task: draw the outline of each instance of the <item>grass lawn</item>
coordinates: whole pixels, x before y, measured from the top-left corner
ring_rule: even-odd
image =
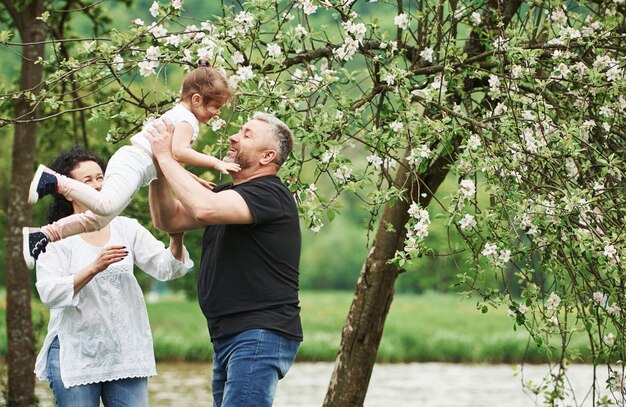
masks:
[[[480,313],[471,301],[462,301],[458,296],[431,294],[418,295],[396,295],[387,319],[378,357],[380,362],[394,362],[427,361],[488,363],[541,362],[545,359],[524,330],[513,331],[513,320],[506,315],[506,310],[491,310],[486,314]],[[170,298],[148,306],[154,341],[155,353],[158,360],[186,360],[209,361],[212,354],[205,321],[196,302],[175,298]],[[353,292],[321,291],[306,291],[301,293],[302,318],[305,339],[297,356],[300,361],[332,361],[336,357],[342,330],[353,296]],[[39,303],[33,302],[33,313],[40,343],[45,333],[47,314],[47,309]],[[5,312],[6,303],[0,299],[0,357],[6,356]],[[574,344],[583,351],[584,343]]]

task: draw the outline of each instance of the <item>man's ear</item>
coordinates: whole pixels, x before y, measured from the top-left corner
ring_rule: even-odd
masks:
[[[276,151],[274,150],[265,150],[261,156],[260,161],[261,165],[266,165],[274,161],[276,157]]]

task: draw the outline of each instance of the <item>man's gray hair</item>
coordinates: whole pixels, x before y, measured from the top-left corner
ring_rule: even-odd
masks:
[[[285,162],[290,152],[292,151],[294,144],[293,134],[290,128],[282,121],[273,115],[268,113],[260,112],[253,113],[253,119],[263,121],[271,125],[270,131],[276,143],[276,156],[275,163],[280,166]]]

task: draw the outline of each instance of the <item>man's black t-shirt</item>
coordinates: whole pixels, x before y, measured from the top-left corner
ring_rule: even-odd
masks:
[[[238,185],[228,184],[215,188],[215,192],[231,189],[239,193],[247,204],[253,216],[253,223],[246,225],[208,225],[205,229],[198,287],[198,295],[200,306],[208,322],[209,330],[212,339],[233,335],[248,329],[270,329],[293,339],[302,340],[302,332],[299,312],[298,285],[301,238],[296,203],[291,193],[276,176],[263,176]]]

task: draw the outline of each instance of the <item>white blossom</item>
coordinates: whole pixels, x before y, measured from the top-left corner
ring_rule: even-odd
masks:
[[[619,65],[613,65],[606,73],[606,77],[608,81],[614,81],[622,78],[624,73],[623,69],[620,68]]]
[[[178,47],[180,45],[181,39],[180,35],[170,35],[166,37],[165,42],[166,45],[170,45],[174,47]]]
[[[318,7],[316,5],[315,6],[311,0],[301,0],[300,4],[301,4],[302,7],[305,14],[308,15],[314,14],[317,10]]]
[[[495,116],[499,116],[508,111],[508,107],[505,104],[498,102],[493,112],[494,117]]]
[[[620,313],[621,312],[621,308],[615,303],[614,303],[607,309],[607,313],[608,313],[611,315],[615,315]]]
[[[498,261],[502,264],[506,264],[510,259],[511,255],[511,250],[506,249],[501,251],[498,257]]]
[[[497,75],[496,75],[491,74],[488,81],[490,87],[490,91],[495,93],[499,93],[500,91],[500,84],[501,86],[500,80]]]
[[[346,22],[345,21],[344,25],[346,32],[347,32],[354,35],[356,39],[360,41],[364,38],[367,31],[366,25],[363,23],[359,23],[355,24],[351,21],[350,20]]]
[[[520,304],[519,309],[518,307],[518,312],[519,310],[520,314],[524,315],[528,310],[527,306],[523,304]]]
[[[427,224],[423,222],[420,222],[415,224],[412,230],[415,236],[422,238],[426,237],[428,234],[428,230],[429,228]]]
[[[120,55],[116,55],[113,60],[112,63],[113,68],[118,71],[124,68],[124,60]]]
[[[608,334],[603,337],[604,342],[609,346],[613,346],[615,342],[615,337],[613,333],[609,332]]]
[[[156,23],[153,23],[149,26],[148,30],[154,37],[158,39],[162,39],[163,37],[167,36],[168,32],[167,30],[162,24],[158,25]]]
[[[460,182],[460,189],[459,189],[462,195],[467,198],[470,198],[475,194],[476,190],[474,181],[469,179],[465,179]]]
[[[238,65],[244,62],[244,57],[242,53],[238,51],[236,51],[231,55],[231,59],[233,62],[234,63]]]
[[[617,253],[617,251],[613,244],[607,244],[604,248],[603,255],[607,257],[612,259],[616,257]]]
[[[497,254],[497,246],[496,244],[486,243],[482,251],[481,252],[482,255],[488,257],[495,257]]]
[[[334,174],[340,184],[344,184],[348,182],[351,175],[351,171],[353,170],[345,165],[342,165],[338,168],[337,168]]]
[[[144,26],[144,21],[139,18],[134,18],[136,19],[131,20],[131,23],[138,26]]]
[[[308,33],[305,27],[304,27],[300,24],[299,24],[295,27],[295,31],[300,37],[304,37],[308,35]]]
[[[276,58],[281,55],[282,52],[280,46],[276,44],[272,43],[271,43],[267,45],[267,49],[268,53],[271,57]]]
[[[493,45],[497,50],[506,51],[508,48],[507,40],[503,37],[499,36],[493,43]]]
[[[432,48],[426,48],[420,52],[420,57],[422,57],[425,61],[433,63],[433,58],[434,52]]]
[[[255,77],[255,73],[253,71],[251,66],[243,66],[245,67],[240,67],[236,72],[237,77],[244,81],[247,80],[251,79]]]
[[[358,49],[359,44],[358,41],[350,37],[346,37],[343,44],[340,47],[333,49],[333,54],[340,59],[345,60],[351,60],[354,55]]]
[[[389,72],[384,75],[383,80],[390,86],[395,84],[395,79],[396,77],[397,76],[392,73]]]
[[[367,161],[374,167],[376,168],[380,168],[382,166],[383,162],[382,157],[381,159],[378,155],[372,154],[367,157]]]
[[[550,20],[554,23],[558,25],[563,25],[567,23],[567,16],[562,8],[561,8],[554,11],[550,14]]]
[[[159,11],[160,7],[158,3],[159,2],[154,1],[151,6],[149,10],[151,15],[155,18],[158,16]]]
[[[218,118],[214,120],[213,120],[211,124],[212,129],[213,131],[217,131],[221,129],[226,123],[226,122],[224,119]]]
[[[159,63],[155,61],[151,61],[146,59],[146,60],[142,61],[138,63],[138,67],[140,68],[140,75],[146,77],[155,74],[155,70]]]
[[[556,311],[559,307],[561,300],[561,299],[556,293],[552,292],[549,297],[547,301],[547,309],[552,312]]]
[[[394,24],[400,28],[402,29],[406,29],[409,27],[410,23],[408,15],[405,12],[401,14],[394,17]]]
[[[597,291],[592,294],[592,299],[595,303],[599,305],[603,302],[604,298],[604,294],[601,292]]]
[[[391,131],[392,130],[395,132],[399,132],[403,130],[404,129],[404,125],[403,123],[398,121],[395,121],[390,124]]]
[[[173,8],[177,10],[181,9],[182,5],[182,0],[172,0],[172,2],[171,4]]]
[[[464,216],[459,222],[461,229],[466,230],[474,227],[478,224],[477,223],[474,216],[470,214],[465,214]]]
[[[476,12],[473,12],[470,16],[470,20],[474,26],[479,26],[481,23],[481,17],[480,13]]]
[[[336,157],[339,152],[339,149],[335,147],[325,151],[322,155],[321,160],[324,163],[328,163],[333,159]]]

